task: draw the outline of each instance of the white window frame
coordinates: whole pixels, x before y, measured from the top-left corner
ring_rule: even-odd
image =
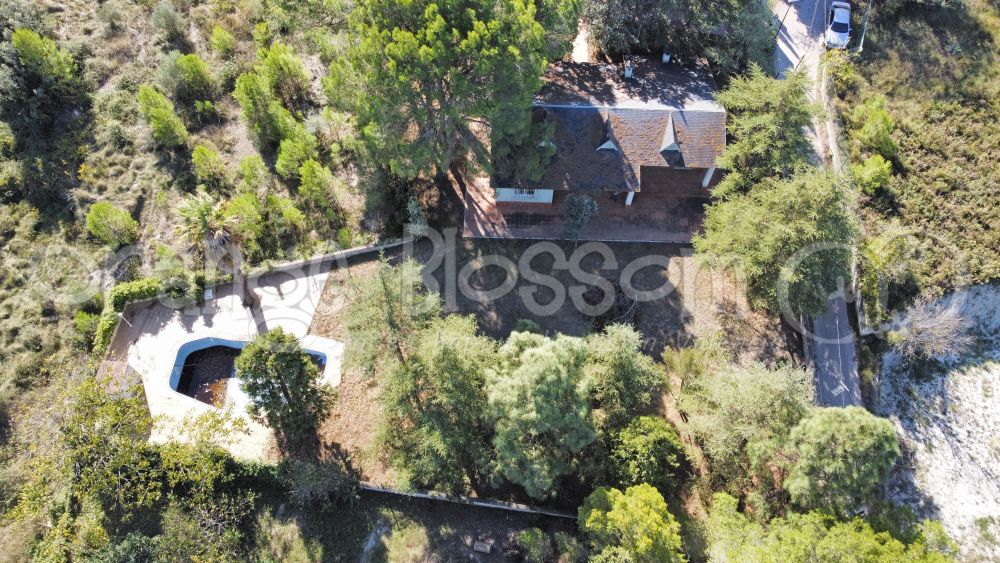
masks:
[[[528,188],[514,188],[514,192],[513,199],[520,201],[533,201],[535,197],[536,190]]]

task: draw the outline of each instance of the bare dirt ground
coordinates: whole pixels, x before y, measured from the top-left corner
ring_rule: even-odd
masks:
[[[544,243],[540,248],[527,241],[456,240],[452,253],[437,251],[426,241],[416,245],[410,254],[425,265],[445,303],[446,313],[474,314],[483,333],[504,340],[520,319],[534,320],[545,332],[584,335],[593,331],[593,317],[580,311],[570,296],[595,283],[584,274],[598,274],[617,288],[630,286],[639,291],[661,291],[657,297],[636,305],[635,326],[646,337],[645,350],[658,360],[665,346],[687,346],[696,337],[720,330],[741,361],[794,359],[776,318],[749,309],[737,282],[724,274],[697,265],[688,249],[662,244],[615,244],[598,247],[568,243]],[[338,391],[338,401],[320,432],[325,441],[336,443],[352,455],[352,463],[365,480],[392,486],[392,471],[371,447],[379,422],[379,382],[345,369]],[[348,343],[350,338],[343,327],[343,312],[348,299],[346,283],[352,277],[366,277],[375,271],[375,258],[332,271],[309,332]],[[560,292],[531,279],[518,264],[554,278],[555,285],[566,288],[565,300],[558,308],[552,304]],[[538,315],[530,304],[532,295],[543,308],[553,305],[552,309]],[[485,292],[510,284],[504,295],[484,296]],[[523,264],[523,256],[541,248],[546,250]],[[574,274],[568,265],[578,262],[580,270]],[[406,252],[396,252],[388,258],[398,260]],[[596,247],[608,253],[592,252]]]
[[[911,367],[903,365],[895,353],[885,354],[876,412],[891,419],[896,427],[904,452],[890,479],[888,494],[892,500],[911,506],[921,517],[939,519],[949,533],[960,544],[962,561],[1000,561],[1000,399],[1000,285],[976,286],[952,296],[972,326],[979,341],[972,351],[960,358],[937,358],[933,365],[923,365],[919,371],[931,373],[918,376]]]

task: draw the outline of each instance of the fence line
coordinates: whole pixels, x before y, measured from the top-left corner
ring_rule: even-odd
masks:
[[[247,275],[247,281],[256,281],[263,276],[275,273],[306,268],[328,262],[336,264],[354,257],[395,248],[414,241],[413,237],[405,237],[396,241],[371,244],[319,255],[308,258],[276,264],[265,270],[251,273]],[[115,344],[123,322],[131,324],[129,317],[136,311],[168,297],[165,293],[153,297],[139,300],[126,304],[122,311],[118,313],[119,322],[117,322],[109,340],[108,348],[101,357],[100,366],[108,367],[115,360],[125,361],[125,359],[114,357]],[[234,281],[224,281],[205,286],[205,290],[214,289],[235,283]]]
[[[412,491],[402,491],[366,482],[360,482],[359,487],[364,490],[414,498],[454,503],[483,508],[502,510],[576,520],[578,515],[570,512],[522,504],[489,499],[478,499],[464,496],[452,495],[431,491],[416,490]]]

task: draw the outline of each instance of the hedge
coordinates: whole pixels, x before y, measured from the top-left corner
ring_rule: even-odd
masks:
[[[116,285],[111,291],[109,296],[108,303],[109,307],[115,311],[120,312],[124,310],[125,306],[129,303],[158,296],[161,291],[161,281],[159,278],[151,277],[137,280]]]
[[[98,322],[93,343],[93,353],[97,356],[101,356],[106,352],[109,345],[118,321],[118,312],[110,308],[106,308],[102,313]]]

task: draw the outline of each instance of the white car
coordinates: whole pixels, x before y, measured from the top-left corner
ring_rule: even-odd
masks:
[[[849,40],[850,28],[851,7],[849,3],[841,1],[834,1],[831,5],[825,39],[827,48],[837,48],[841,49],[846,48]]]

